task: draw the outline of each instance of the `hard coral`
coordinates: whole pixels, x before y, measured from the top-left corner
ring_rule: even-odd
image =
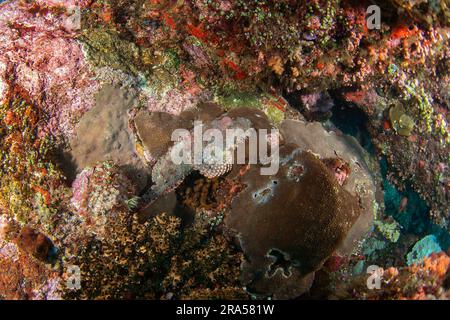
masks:
[[[225,226],[235,232],[247,259],[242,266],[243,270],[242,280],[248,291],[256,294],[267,295],[277,298],[294,298],[309,290],[315,271],[319,269],[330,254],[338,248],[345,238],[360,214],[360,209],[356,199],[339,185],[332,174],[319,159],[309,152],[303,151],[294,145],[288,145],[280,148],[280,168],[277,174],[270,176],[260,176],[256,166],[243,176],[243,183],[248,186],[233,200],[231,212],[225,218]],[[300,165],[303,169],[292,172],[292,167]]]
[[[308,123],[304,121],[284,120],[280,126],[280,132],[286,143],[292,143],[297,145],[303,150],[308,150],[316,154],[327,164],[334,163],[332,173],[342,183],[344,189],[354,196],[359,198],[362,210],[361,216],[350,231],[350,235],[340,248],[341,254],[349,254],[355,246],[356,242],[360,240],[366,235],[372,224],[373,217],[377,215],[377,207],[382,204],[382,200],[377,197],[377,186],[376,166],[371,158],[353,137],[346,135],[340,135],[331,131],[327,131],[319,122]],[[336,162],[340,163],[336,169]]]
[[[186,230],[181,229],[181,222],[179,218],[165,214],[159,215],[143,223],[138,222],[137,215],[122,213],[106,227],[115,237],[100,239],[91,239],[86,246],[79,246],[75,243],[71,244],[75,254],[68,258],[64,263],[81,266],[81,282],[82,290],[75,291],[65,290],[64,298],[117,299],[144,298],[176,298],[190,296],[194,298],[199,290],[213,290],[217,288],[238,287],[237,266],[240,262],[241,254],[230,251],[224,239],[219,236],[209,239],[202,230],[195,226]],[[243,296],[243,292],[237,288],[229,293],[239,297]]]
[[[128,117],[128,112],[137,105],[137,98],[133,91],[111,85],[105,85],[96,93],[95,105],[92,109],[84,114],[79,121],[75,128],[73,137],[69,139],[69,148],[65,151],[63,164],[68,177],[73,180],[75,175],[81,172],[85,167],[94,165],[98,162],[111,161],[123,168],[130,179],[134,180],[141,190],[147,183],[147,175],[145,165],[138,157],[133,137],[132,132],[129,128]],[[100,125],[100,123],[106,123],[109,125]]]

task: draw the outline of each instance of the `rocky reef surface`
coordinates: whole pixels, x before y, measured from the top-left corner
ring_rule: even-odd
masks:
[[[301,1],[181,0],[92,0],[50,1],[12,0],[0,3],[0,299],[328,299],[450,299],[449,113],[450,97],[450,1],[358,1],[336,0]],[[196,124],[201,122],[204,131],[225,136],[231,130],[240,132],[230,143],[214,151],[214,157],[196,148]],[[260,157],[263,144],[280,155],[263,163],[250,161],[252,141]],[[379,28],[369,28],[366,10],[372,4],[382,9]],[[191,151],[201,162],[177,164],[173,154]],[[380,278],[380,288],[373,290],[367,284],[369,270]],[[277,171],[263,174],[271,160],[277,162]],[[216,160],[237,159],[242,148],[244,162]],[[252,137],[250,128],[265,134]],[[184,133],[174,139],[176,129]]]

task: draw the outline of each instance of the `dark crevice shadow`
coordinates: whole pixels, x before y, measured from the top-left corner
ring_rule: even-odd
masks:
[[[72,155],[67,148],[59,145],[56,149],[55,155],[54,157],[56,165],[58,166],[66,178],[69,185],[71,185],[75,179],[78,172],[77,171],[78,169],[75,160]]]

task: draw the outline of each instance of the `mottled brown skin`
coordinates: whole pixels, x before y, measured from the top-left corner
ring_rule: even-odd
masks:
[[[197,106],[197,110],[195,111],[198,115],[197,116],[201,121],[205,122],[209,122],[221,116],[224,112],[223,108],[219,105],[215,103],[211,102],[204,102],[206,103],[202,103]],[[181,114],[183,117],[184,112]]]
[[[307,291],[312,282],[315,272],[342,242],[360,214],[360,210],[357,199],[341,187],[323,162],[311,153],[299,150],[293,144],[280,147],[280,163],[289,158],[285,164],[281,164],[277,174],[273,176],[262,176],[257,166],[252,167],[244,176],[242,180],[248,187],[234,199],[231,210],[225,219],[225,225],[235,232],[247,259],[243,264],[243,282],[250,292],[281,299],[294,298]],[[280,269],[273,263],[277,261],[271,252],[274,248],[285,257]],[[263,194],[267,196],[266,201],[258,203],[256,200]],[[301,165],[303,170],[292,170],[293,164],[297,166]]]
[[[252,123],[254,129],[258,130],[259,129],[270,129],[272,126],[269,120],[264,112],[260,110],[254,108],[246,107],[240,107],[230,110],[227,114],[231,119],[244,118],[249,119]]]
[[[146,151],[148,151],[153,158],[158,158],[164,155],[173,144],[171,136],[175,129],[192,129],[195,120],[206,122],[211,121],[220,116],[224,111],[219,105],[211,102],[199,104],[195,109],[183,111],[180,115],[174,115],[164,112],[150,112],[146,110],[142,110],[137,113],[133,120],[133,124],[135,128],[138,137]]]
[[[171,145],[171,135],[174,130],[179,128],[183,128],[187,125],[182,121],[180,117],[163,112],[155,112],[141,111],[135,116],[134,123],[138,135],[144,147],[154,158],[158,158],[165,154]]]

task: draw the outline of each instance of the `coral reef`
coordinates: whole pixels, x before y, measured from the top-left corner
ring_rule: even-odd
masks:
[[[367,290],[366,281],[366,277],[362,277],[354,281],[348,288],[345,284],[335,291],[339,293],[336,298],[346,299],[355,298],[373,300],[385,300],[389,299],[404,300],[438,300],[448,300],[450,292],[448,286],[448,272],[450,264],[450,258],[445,252],[433,253],[431,256],[419,261],[415,264],[409,267],[397,269],[393,266],[382,271],[382,286],[381,290]]]
[[[289,120],[289,119],[282,122],[280,126],[280,131],[286,143],[293,143],[299,146],[300,149],[307,150],[318,155],[328,164],[332,161],[345,161],[344,167],[351,171],[350,175],[345,175],[345,183],[341,183],[344,189],[354,196],[358,197],[362,210],[362,214],[350,232],[353,236],[347,239],[354,239],[348,243],[344,243],[341,249],[342,252],[350,253],[356,242],[364,237],[371,225],[373,219],[378,213],[378,209],[382,204],[382,200],[377,198],[377,180],[376,167],[368,154],[353,137],[346,135],[339,135],[334,132],[325,130],[318,122],[307,123],[303,121]],[[337,173],[335,168],[333,168],[333,173],[337,179],[342,181],[342,176]]]
[[[228,293],[227,297],[244,297],[244,292],[238,286],[235,264],[240,264],[240,254],[231,252],[223,238],[214,237],[205,241],[205,236],[195,228],[183,231],[180,227],[180,219],[173,216],[162,214],[143,224],[138,221],[136,215],[122,214],[107,224],[108,231],[115,233],[115,238],[108,237],[101,241],[97,239],[92,239],[87,246],[79,246],[77,252],[66,262],[77,265],[88,264],[93,267],[82,269],[81,276],[83,290],[74,291],[66,290],[66,298],[114,299],[146,298],[154,299],[193,298],[197,295],[199,290],[214,290],[218,286]]]
[[[450,9],[450,1],[246,0],[151,0],[12,0],[0,2],[0,299],[237,299],[260,298],[417,299],[449,299],[450,235],[449,197]],[[252,137],[248,129],[269,130],[255,142],[280,142],[279,171],[269,175],[260,174],[266,163],[250,163]],[[225,137],[229,129],[243,130],[232,143],[209,153],[195,149],[196,120],[202,122],[204,132],[212,128]],[[368,290],[367,267],[380,265],[381,289]],[[381,19],[374,27],[369,24],[367,7],[376,4],[382,9]],[[175,163],[174,155],[189,155],[201,162]],[[245,165],[232,160],[239,147],[245,147]],[[79,271],[80,289],[74,282],[74,269]],[[173,137],[177,128],[184,134]]]

